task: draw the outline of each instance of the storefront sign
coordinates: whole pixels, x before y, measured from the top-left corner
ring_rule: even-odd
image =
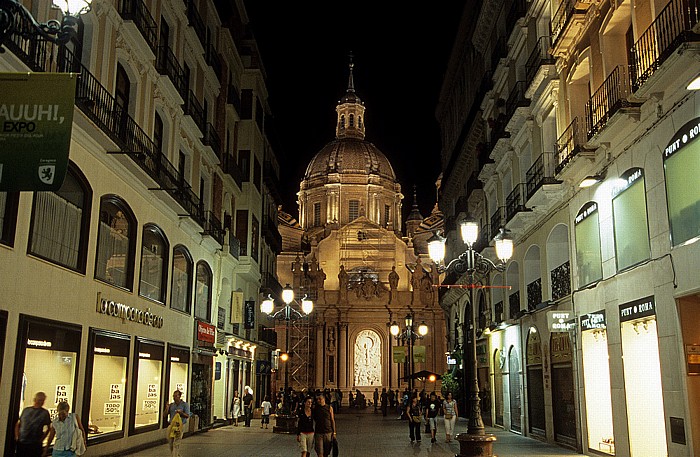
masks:
[[[148,384],[147,398],[150,399],[154,398],[158,398],[158,385],[156,384]]]
[[[99,314],[104,314],[122,319],[123,322],[130,321],[156,328],[162,328],[163,324],[163,317],[152,313],[149,307],[145,311],[120,303],[101,298],[101,293],[98,293],[97,307],[96,310]]]
[[[576,325],[574,314],[572,311],[547,311],[547,318],[548,326],[551,332],[567,332],[574,329]]]
[[[668,144],[664,151],[663,156],[664,160],[667,159],[679,151],[688,144],[700,136],[700,118],[695,118],[681,127]]]
[[[55,403],[56,405],[61,402],[68,402],[68,394],[70,386],[68,385],[56,385],[55,396]]]
[[[527,342],[527,352],[526,363],[528,366],[535,365],[542,365],[542,356],[541,339],[539,334],[534,327],[531,327],[528,335]]]
[[[457,362],[455,358],[454,358],[449,355],[447,355],[447,357],[446,361],[447,365],[456,365]]]
[[[233,291],[231,297],[231,307],[230,322],[233,324],[239,324],[243,322],[243,308],[244,304],[243,293],[242,291]]]
[[[255,326],[255,301],[245,301],[244,314],[244,329],[253,329]]]
[[[69,73],[26,73],[0,73],[0,83],[3,89],[0,95],[0,183],[0,191],[56,191],[60,189],[67,171],[75,98],[77,75]]]
[[[612,197],[615,197],[628,188],[635,182],[644,176],[643,169],[636,167],[628,170],[622,175],[620,176],[619,183],[613,188],[611,193]]]
[[[425,363],[426,359],[426,346],[420,345],[415,345],[417,346],[413,346],[413,361],[416,363]]]
[[[594,313],[585,314],[580,317],[580,323],[581,331],[595,330],[602,329],[606,329],[605,309]]]
[[[158,400],[143,400],[143,410],[156,410],[158,404]]]
[[[571,362],[573,359],[569,334],[561,332],[562,333],[551,333],[551,353],[552,363],[558,363]]]
[[[121,401],[123,400],[122,395],[123,389],[123,385],[121,384],[111,384],[110,389],[110,395],[109,400],[114,402]]]
[[[121,403],[118,403],[108,402],[104,404],[104,415],[113,415],[120,416],[121,414]]]
[[[589,202],[583,206],[580,210],[575,219],[575,225],[580,223],[593,214],[597,211],[597,202]]]
[[[396,363],[405,363],[406,361],[406,347],[404,346],[393,346],[392,348],[393,362]]]
[[[630,321],[646,317],[655,315],[655,304],[654,297],[650,296],[645,298],[628,303],[619,306],[620,316],[620,323]]]
[[[200,321],[196,321],[197,329],[197,340],[210,343],[214,343],[216,339],[216,329],[213,325]]]

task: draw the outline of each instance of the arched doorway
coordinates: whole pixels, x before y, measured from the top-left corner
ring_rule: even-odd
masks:
[[[572,361],[573,359],[569,334],[564,332],[553,332],[551,336],[550,345],[552,377],[552,397],[557,400],[553,402],[554,428],[554,435],[555,441],[576,448],[576,410]]]
[[[535,327],[531,327],[528,334],[527,343],[527,355],[526,359],[527,373],[528,418],[528,429],[531,435],[546,439],[546,420],[544,402],[544,393],[541,340],[540,335]]]
[[[382,386],[382,357],[381,340],[379,334],[373,330],[366,329],[359,332],[356,338],[354,348],[354,386]]]
[[[495,417],[495,425],[504,426],[504,413],[503,390],[503,375],[502,371],[504,360],[502,360],[502,353],[500,349],[497,349],[494,353],[493,359],[494,373],[494,395]]]
[[[521,400],[520,366],[517,349],[513,346],[512,346],[509,351],[508,361],[510,397],[510,406],[511,424],[510,428],[512,431],[520,433],[522,431],[521,418],[522,413]]]

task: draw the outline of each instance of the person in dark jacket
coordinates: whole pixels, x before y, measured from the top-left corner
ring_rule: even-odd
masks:
[[[331,406],[326,404],[325,397],[322,393],[316,395],[317,403],[313,410],[313,415],[315,432],[314,439],[315,447],[318,457],[329,457],[333,441],[336,437],[336,425],[333,410]]]
[[[301,450],[301,457],[311,457],[311,450],[314,449],[314,426],[312,409],[313,401],[313,397],[307,397],[304,402],[303,406],[298,415],[297,441]]]

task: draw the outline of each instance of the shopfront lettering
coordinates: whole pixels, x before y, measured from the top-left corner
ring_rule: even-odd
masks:
[[[48,348],[52,347],[52,343],[50,341],[29,339],[27,340],[27,344],[28,346],[39,347],[44,347]]]
[[[580,316],[580,326],[582,331],[602,329],[606,329],[605,311],[604,310],[597,312],[588,314]]]
[[[212,343],[216,342],[216,329],[213,325],[209,324],[199,321],[196,322],[197,328],[197,341]]]
[[[122,385],[120,384],[111,384],[110,389],[110,393],[109,400],[113,402],[116,401],[121,401],[122,399]]]
[[[105,299],[101,299],[98,294],[97,312],[119,318],[123,321],[130,321],[156,328],[162,328],[164,318],[155,314],[148,308],[144,311],[124,304]]]
[[[68,401],[68,397],[69,387],[71,386],[65,385],[56,385],[55,398],[55,404],[58,405],[58,403],[62,402],[66,402]]]
[[[695,118],[681,127],[668,144],[663,153],[664,159],[668,158],[679,151],[688,144],[700,136],[700,118]]]
[[[653,296],[631,302],[619,306],[620,320],[622,322],[629,321],[655,315],[655,301]]]
[[[578,224],[597,211],[597,203],[593,202],[590,202],[582,208],[579,212],[575,219],[575,224]]]
[[[117,403],[109,402],[104,404],[104,415],[117,415],[117,416],[121,415],[121,403]]]

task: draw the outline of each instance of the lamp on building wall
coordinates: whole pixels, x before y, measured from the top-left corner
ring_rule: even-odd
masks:
[[[413,376],[415,372],[415,364],[413,356],[413,348],[416,339],[422,339],[428,332],[428,326],[424,321],[418,326],[417,331],[414,331],[414,318],[413,314],[408,314],[405,318],[405,327],[403,331],[395,321],[390,325],[390,332],[397,340],[407,344],[408,348],[408,359],[410,373],[408,377],[409,392],[413,392]]]
[[[0,0],[0,52],[4,52],[3,46],[10,35],[15,34],[20,35],[25,38],[34,37],[40,37],[44,40],[59,44],[64,44],[71,40],[77,34],[78,16],[90,11],[92,0],[53,0],[53,4],[60,7],[64,15],[61,21],[52,19],[44,23],[39,23],[33,16],[30,11],[17,0]]]
[[[700,90],[700,75],[693,78],[687,87],[687,90]]]
[[[473,247],[478,238],[479,226],[473,219],[468,218],[460,223],[460,232],[467,249],[445,267],[443,263],[445,253],[445,239],[436,233],[428,240],[429,252],[439,271],[444,272],[451,270],[460,275],[466,275],[469,292],[469,301],[471,308],[463,319],[463,345],[464,350],[463,365],[464,370],[463,389],[464,398],[470,401],[467,434],[458,434],[457,438],[460,443],[460,455],[477,456],[493,456],[492,446],[496,436],[486,434],[481,414],[477,366],[476,329],[474,287],[485,279],[493,271],[504,271],[506,263],[513,255],[513,242],[503,227],[494,238],[495,242],[496,254],[500,262],[496,263],[476,252]]]
[[[585,188],[590,187],[596,184],[601,182],[604,178],[604,176],[600,174],[596,174],[594,175],[589,175],[587,176],[580,182],[579,187],[581,188]]]

